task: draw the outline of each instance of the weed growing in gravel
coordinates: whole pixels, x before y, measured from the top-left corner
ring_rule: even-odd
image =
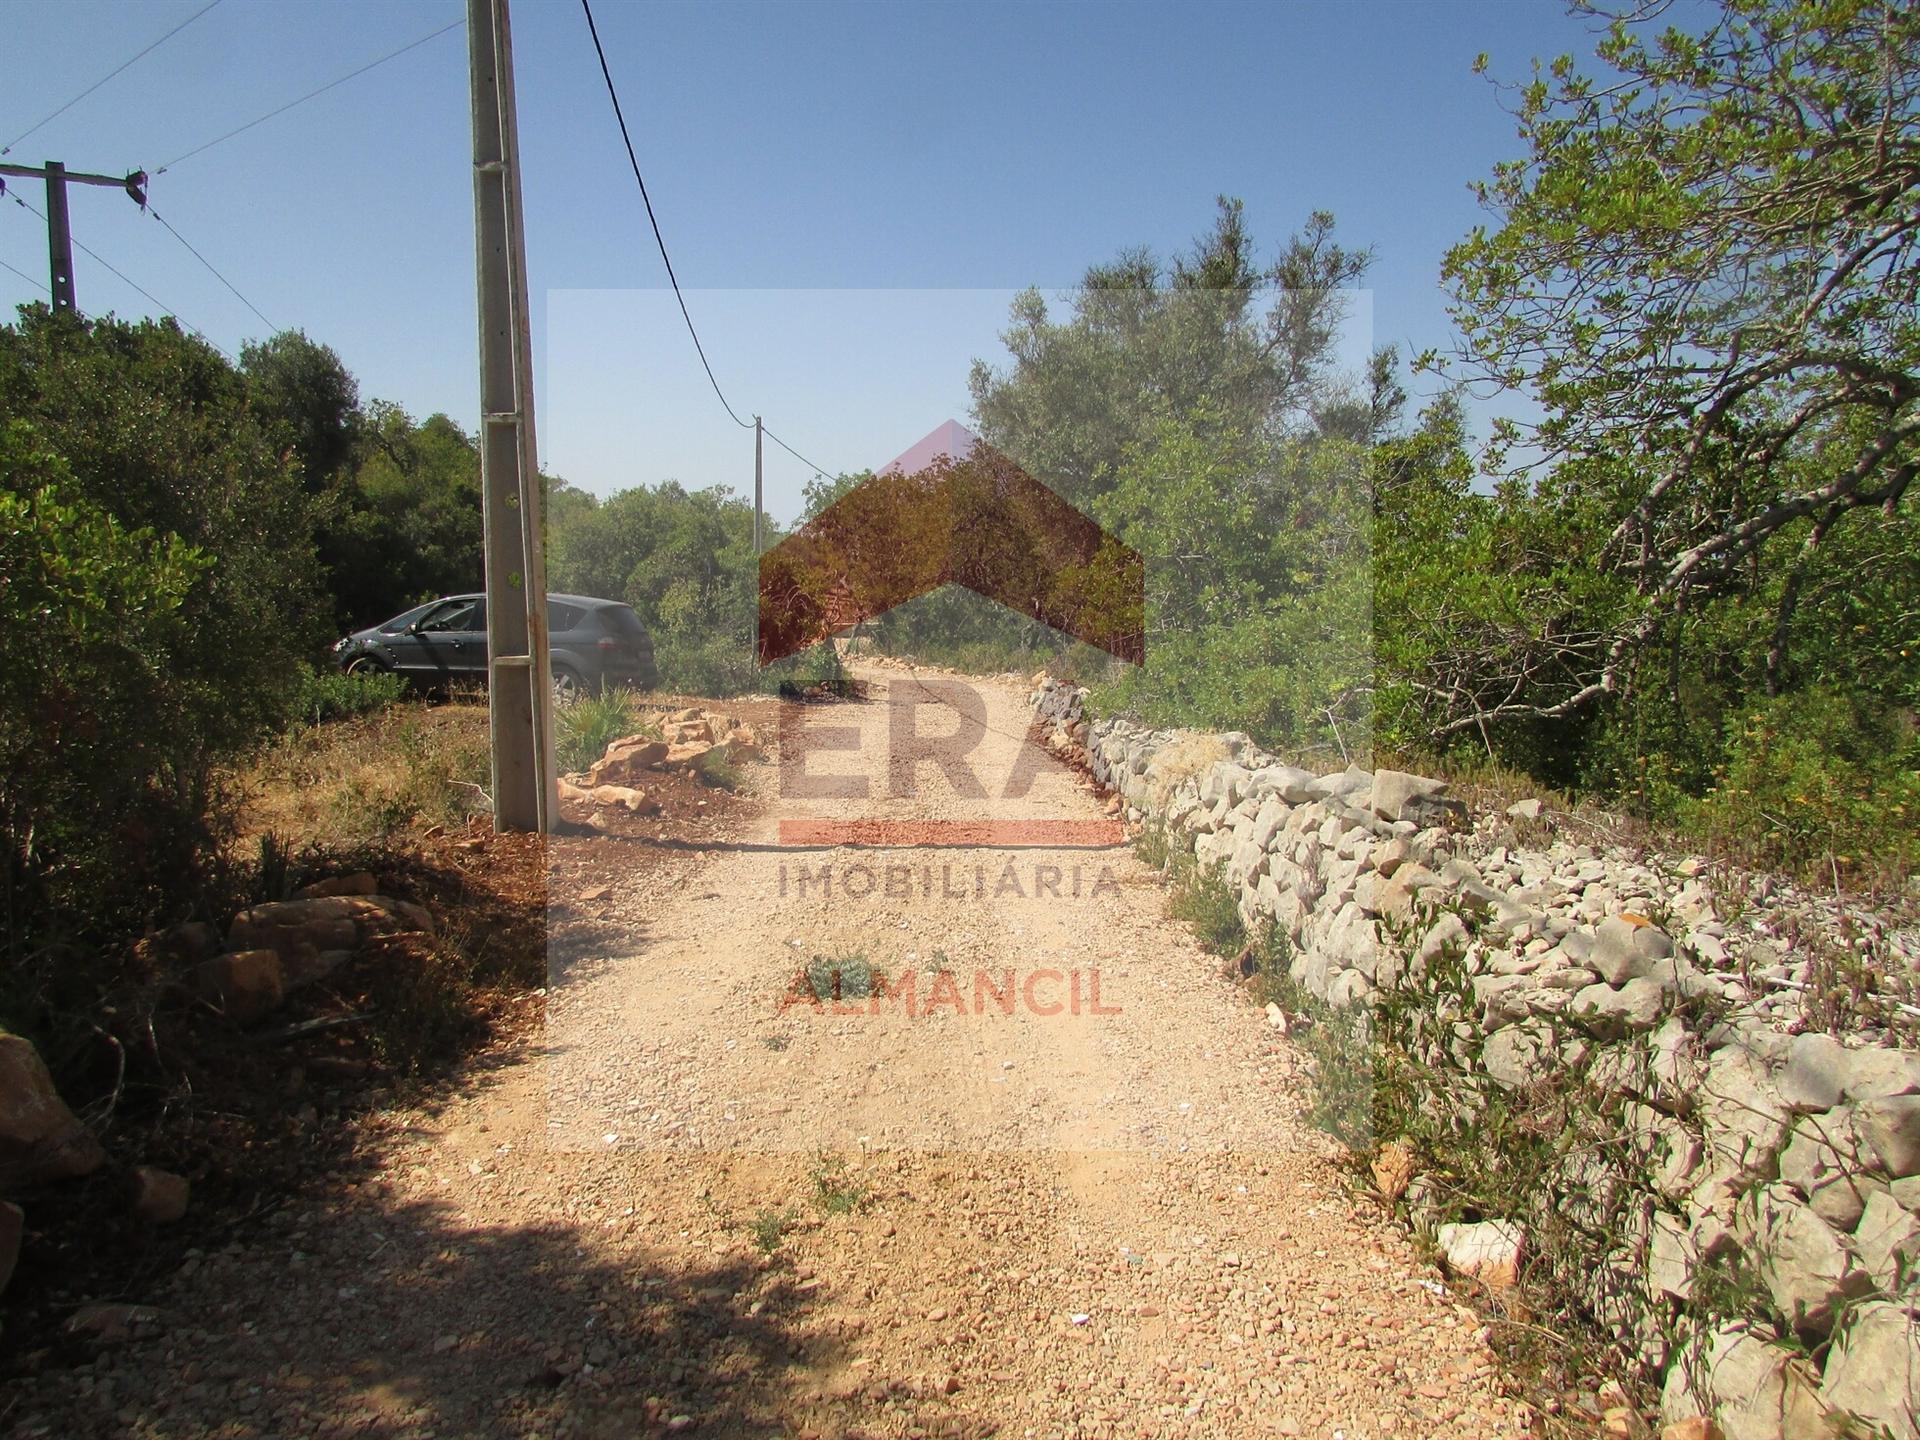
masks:
[[[1166,870],[1171,847],[1164,825],[1151,824],[1144,827],[1134,838],[1133,847],[1138,858],[1149,867],[1162,873]]]
[[[726,749],[717,748],[702,755],[695,765],[695,771],[701,781],[709,787],[737,792],[742,782],[738,763]]]
[[[1176,854],[1172,874],[1174,889],[1171,913],[1191,926],[1202,945],[1214,953],[1229,958],[1239,955],[1249,939],[1233,892],[1219,869],[1203,869],[1187,854]]]
[[[866,1203],[869,1193],[867,1185],[852,1175],[842,1158],[823,1153],[817,1156],[812,1177],[815,1189],[815,1203],[827,1215],[842,1215],[854,1212]]]
[[[822,1002],[866,999],[877,993],[889,980],[886,972],[870,964],[863,954],[855,954],[834,958],[816,957],[810,962],[807,973],[808,983],[816,998]]]
[[[790,1039],[786,1035],[778,1033],[767,1033],[762,1038],[762,1042],[767,1049],[777,1053],[786,1051],[790,1045]]]
[[[762,1254],[770,1257],[779,1250],[796,1217],[790,1209],[761,1208],[755,1215],[750,1225],[755,1244]]]

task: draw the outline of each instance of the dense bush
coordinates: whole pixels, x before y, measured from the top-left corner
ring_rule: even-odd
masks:
[[[292,707],[293,716],[307,723],[318,724],[378,710],[402,698],[408,692],[405,677],[377,670],[363,669],[350,674],[303,665]]]
[[[4,836],[7,972],[15,985],[35,986],[51,953],[102,931],[137,923],[195,866],[205,813],[205,731],[194,687],[179,684],[178,669],[196,641],[189,609],[194,590],[206,583],[211,558],[175,537],[127,526],[80,494],[62,460],[39,445],[31,429],[17,420],[0,429],[0,652],[0,824]],[[15,992],[9,1009],[28,1003]]]
[[[219,866],[218,766],[293,714],[303,661],[326,633],[320,576],[310,539],[314,514],[295,467],[250,413],[244,382],[220,355],[170,322],[90,321],[28,305],[14,327],[0,327],[0,513],[6,553],[0,574],[0,653],[7,655],[0,720],[0,823],[5,827],[7,973],[18,1023],[30,1025],[99,978],[87,960],[145,925],[189,912]]]

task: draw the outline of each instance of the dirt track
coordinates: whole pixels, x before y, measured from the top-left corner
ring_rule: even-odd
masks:
[[[497,1054],[444,1109],[391,1115],[375,1140],[378,1180],[322,1196],[199,1262],[160,1295],[161,1330],[48,1387],[40,1414],[49,1432],[159,1436],[695,1434],[758,1436],[1496,1435],[1524,1432],[1471,1318],[1386,1224],[1362,1212],[1333,1166],[1331,1146],[1298,1118],[1301,1061],[1172,920],[1156,879],[1125,849],[1085,843],[1105,808],[1073,773],[1026,742],[1023,694],[1010,684],[978,682],[985,736],[966,754],[987,795],[973,796],[959,766],[906,763],[890,732],[952,733],[955,713],[904,671],[873,669],[869,701],[807,710],[808,727],[852,727],[859,748],[811,753],[808,771],[866,777],[869,798],[783,798],[777,765],[747,769],[755,818],[728,841],[633,873],[556,848],[555,975],[544,1041]],[[781,822],[889,821],[895,839],[930,838],[923,822],[1019,822],[1010,847],[861,849],[782,843]],[[884,999],[812,1003],[795,979],[816,956],[850,974],[853,954],[886,973]],[[1063,845],[1032,822],[1077,822]],[[1024,796],[1002,794],[1022,769],[1032,773]],[[886,793],[910,769],[916,794]]]

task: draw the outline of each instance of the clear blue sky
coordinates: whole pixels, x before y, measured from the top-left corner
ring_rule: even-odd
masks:
[[[1064,286],[1127,244],[1173,253],[1210,223],[1216,193],[1237,194],[1269,251],[1315,207],[1335,212],[1344,241],[1373,246],[1371,338],[1412,351],[1447,340],[1439,258],[1479,217],[1467,184],[1519,149],[1495,89],[1469,70],[1481,50],[1511,79],[1535,56],[1592,50],[1587,26],[1550,3],[1240,5],[599,3],[596,14],[674,260],[730,397],[828,469],[879,465],[950,415],[964,419],[967,362],[994,350],[1007,292]],[[152,204],[272,321],[331,344],[360,379],[362,394],[474,425],[477,415],[469,120],[464,29],[459,29],[153,179]],[[652,481],[751,484],[751,448],[708,395],[667,296],[583,294],[664,285],[577,3],[517,0],[513,10],[545,461],[593,491]],[[461,0],[223,0],[216,8],[20,145],[7,160],[102,171],[149,169],[464,14]],[[206,0],[5,0],[6,84],[0,95],[2,144],[202,6]],[[116,190],[74,188],[74,235],[230,352],[267,328],[161,228]],[[0,269],[0,306],[44,296],[44,228],[9,199],[0,209],[0,258],[36,281]],[[81,251],[75,270],[81,309],[138,316],[156,308]],[[769,510],[790,516],[808,469],[769,449]],[[597,365],[595,346],[623,338],[620,364]],[[37,182],[9,181],[10,190],[45,208]]]

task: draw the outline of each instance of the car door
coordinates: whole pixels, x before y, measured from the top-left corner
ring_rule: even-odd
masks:
[[[442,682],[455,680],[468,681],[484,675],[487,663],[484,600],[473,598],[451,601],[429,614],[416,624],[413,637],[420,652],[420,678]]]
[[[424,607],[395,632],[383,632],[383,646],[395,671],[418,683],[427,684],[435,677],[436,657],[425,628],[464,602],[442,601]]]

